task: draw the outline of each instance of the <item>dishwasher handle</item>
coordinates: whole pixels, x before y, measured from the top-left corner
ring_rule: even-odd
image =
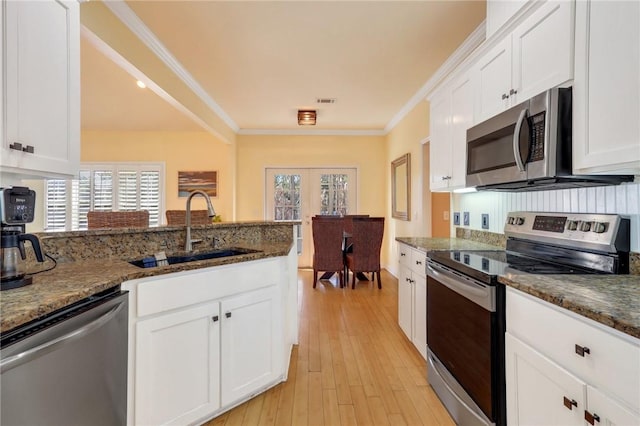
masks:
[[[89,334],[95,330],[101,327],[115,317],[118,313],[126,304],[121,301],[118,305],[96,319],[81,327],[52,340],[46,342],[42,344],[1,360],[0,363],[0,373],[3,373],[47,353],[51,352],[60,346],[79,339]]]
[[[486,285],[461,274],[456,273],[441,265],[429,260],[426,269],[428,280],[431,279],[447,287],[451,290],[491,312],[496,312],[496,306],[495,287]]]

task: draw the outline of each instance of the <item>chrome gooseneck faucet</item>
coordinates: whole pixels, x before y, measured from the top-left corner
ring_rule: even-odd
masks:
[[[186,232],[185,251],[190,252],[193,248],[193,243],[200,242],[203,240],[191,240],[191,202],[192,198],[196,195],[200,195],[204,197],[207,204],[208,213],[209,217],[214,217],[216,214],[213,206],[209,196],[204,191],[200,190],[195,190],[190,193],[186,201]]]

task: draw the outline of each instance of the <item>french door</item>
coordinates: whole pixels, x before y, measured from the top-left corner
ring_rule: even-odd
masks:
[[[319,168],[266,168],[265,186],[266,201],[265,215],[267,220],[284,221],[302,221],[297,227],[297,246],[299,257],[299,267],[312,267],[313,242],[312,238],[311,217],[318,214],[327,215],[340,215],[353,214],[357,213],[356,168],[323,169]]]

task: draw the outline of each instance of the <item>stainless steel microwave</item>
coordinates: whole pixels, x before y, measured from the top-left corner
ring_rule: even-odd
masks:
[[[618,184],[622,182],[633,181],[633,176],[617,175],[572,175],[572,88],[554,88],[521,103],[467,130],[467,162],[466,185],[475,187],[479,190],[526,191]]]

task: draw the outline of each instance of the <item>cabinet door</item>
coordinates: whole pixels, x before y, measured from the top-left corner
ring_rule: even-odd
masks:
[[[499,0],[487,0],[486,21],[486,38],[488,39],[504,25],[508,22],[510,18],[518,12],[526,2],[526,0],[513,0],[509,1]]]
[[[509,91],[511,87],[511,37],[508,36],[481,58],[478,61],[474,69],[474,76],[476,83],[476,104],[477,122],[481,122],[494,115],[506,109],[509,105]]]
[[[414,274],[413,293],[413,328],[412,341],[422,356],[422,357],[426,359],[426,355],[427,343],[426,339],[427,311],[427,290],[426,277],[417,275]]]
[[[640,424],[640,415],[632,412],[598,390],[590,386],[587,387],[588,406],[585,415],[585,420],[589,416],[599,418],[598,422],[588,423],[608,426],[623,425],[636,425]]]
[[[461,188],[465,186],[466,178],[466,147],[467,129],[473,125],[474,117],[474,93],[471,75],[462,76],[453,86],[451,92],[451,179],[449,183],[449,188]]]
[[[575,173],[623,173],[640,174],[640,77],[640,2],[636,1],[577,1],[576,5],[575,66],[575,77],[573,89],[573,167]]]
[[[553,362],[507,332],[505,336],[506,352],[506,384],[508,424],[513,426],[520,425],[582,425],[586,398],[586,385]]]
[[[221,301],[221,315],[222,319],[221,338],[221,404],[225,406],[247,396],[276,379],[283,374],[282,359],[282,331],[279,303],[278,288],[273,286]]]
[[[80,101],[79,96],[79,6],[77,1],[10,1],[1,3],[4,9],[3,20],[4,34],[3,71],[6,83],[4,97],[4,131],[0,159],[3,170],[35,175],[76,174],[79,162]],[[8,148],[14,141],[33,148],[33,154]]]
[[[399,269],[398,282],[398,324],[410,341],[412,338],[412,294],[413,288],[411,274],[410,270],[408,268],[401,265]]]
[[[191,423],[213,412],[220,407],[219,388],[220,381],[219,362],[219,337],[220,329],[219,306],[217,302],[137,322],[136,331],[135,396],[135,424],[148,425],[175,424],[186,424]]]
[[[448,188],[448,183],[451,178],[451,150],[450,139],[451,141],[450,128],[451,100],[446,87],[441,95],[431,100],[430,115],[430,191],[445,190]]]
[[[514,30],[512,34],[513,52],[512,56],[513,76],[513,89],[517,92],[513,94],[512,106],[546,90],[554,87],[569,80],[573,77],[573,43],[574,25],[573,14],[574,2],[566,1],[549,1],[543,5]]]

